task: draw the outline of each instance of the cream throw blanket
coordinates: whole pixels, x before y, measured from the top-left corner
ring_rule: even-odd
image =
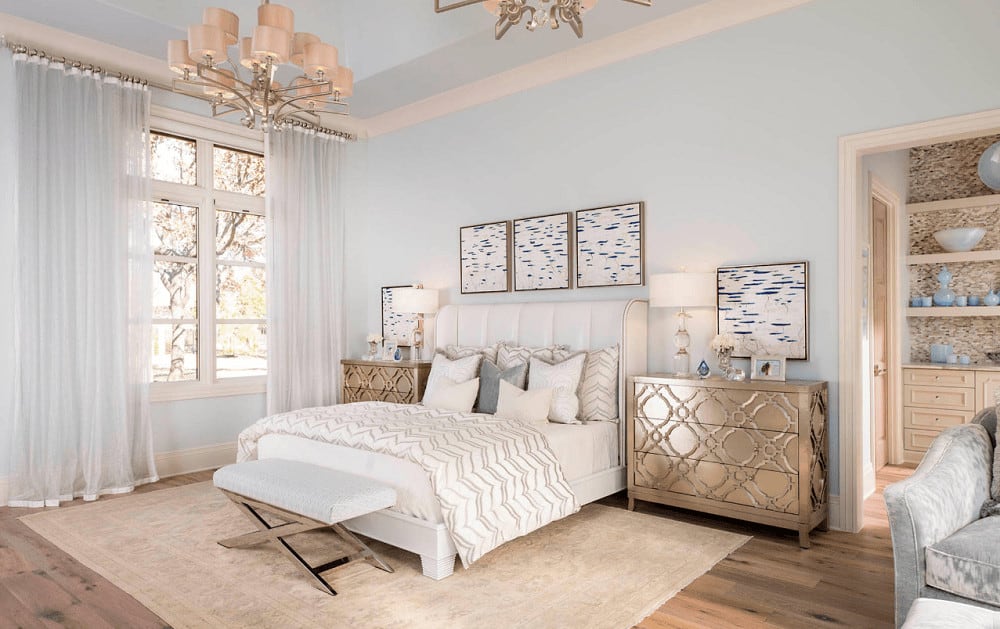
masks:
[[[444,520],[465,567],[500,545],[578,511],[579,504],[543,434],[523,422],[482,414],[441,411],[420,406],[380,402],[358,403],[296,410],[263,418],[239,434],[238,461],[256,458],[258,439],[268,434],[285,434],[391,455],[417,464],[426,471],[440,503]]]

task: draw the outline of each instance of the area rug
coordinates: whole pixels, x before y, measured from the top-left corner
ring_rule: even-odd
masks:
[[[421,576],[419,556],[372,541],[372,547],[396,569],[390,574],[359,562],[325,574],[339,594],[334,598],[319,591],[270,543],[247,549],[224,549],[215,541],[254,530],[252,524],[212,485],[206,482],[23,516],[22,522],[141,602],[173,627],[449,627],[564,627],[606,629],[637,624],[673,595],[747,541],[749,537],[595,504],[587,505],[580,512],[494,550],[467,570],[457,566],[455,574],[439,582]],[[321,532],[290,538],[314,565],[337,556],[334,537]]]

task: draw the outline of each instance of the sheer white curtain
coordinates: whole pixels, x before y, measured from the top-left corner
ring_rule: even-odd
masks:
[[[13,506],[53,506],[77,496],[95,500],[100,494],[130,491],[136,484],[155,480],[148,401],[152,260],[149,232],[149,172],[147,140],[150,92],[144,87],[74,69],[20,53],[0,60],[14,66],[0,90],[14,93],[13,115],[0,122],[13,125],[16,140],[12,149],[18,163],[13,204],[1,210],[15,213],[14,315],[16,335],[9,502]]]
[[[284,131],[268,133],[266,202],[268,251],[267,258],[268,350],[267,407],[269,414],[308,407],[335,404],[339,396],[340,362],[343,353],[345,324],[343,313],[344,213],[341,195],[341,175],[344,150],[342,141],[334,136],[287,127]]]

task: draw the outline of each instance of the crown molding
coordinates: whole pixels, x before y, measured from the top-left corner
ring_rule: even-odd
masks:
[[[803,5],[812,0],[710,0],[710,1],[646,23],[637,27],[531,62],[496,75],[467,84],[364,120],[369,137],[375,137],[496,100],[523,91],[558,81],[715,32]]]

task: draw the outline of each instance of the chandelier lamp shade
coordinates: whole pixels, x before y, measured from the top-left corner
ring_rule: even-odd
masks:
[[[582,16],[596,5],[599,0],[435,0],[435,11],[439,13],[476,4],[481,4],[491,14],[497,18],[495,29],[495,39],[500,40],[511,27],[523,22],[528,30],[533,32],[540,27],[547,26],[554,30],[559,28],[562,23],[568,24],[579,39],[583,37],[583,27]],[[652,0],[623,0],[623,1],[644,6],[652,6]]]
[[[249,36],[240,37],[238,15],[223,8],[204,8],[201,24],[187,26],[187,40],[170,40],[167,44],[167,62],[170,70],[181,76],[172,83],[174,91],[211,102],[213,116],[242,115],[241,121],[247,128],[278,129],[289,123],[323,127],[328,116],[344,116],[349,114],[347,99],[353,94],[353,71],[340,65],[338,49],[314,34],[294,31],[294,13],[290,8],[263,0],[257,11],[257,22]],[[297,76],[284,86],[274,78],[280,67],[297,67]]]

